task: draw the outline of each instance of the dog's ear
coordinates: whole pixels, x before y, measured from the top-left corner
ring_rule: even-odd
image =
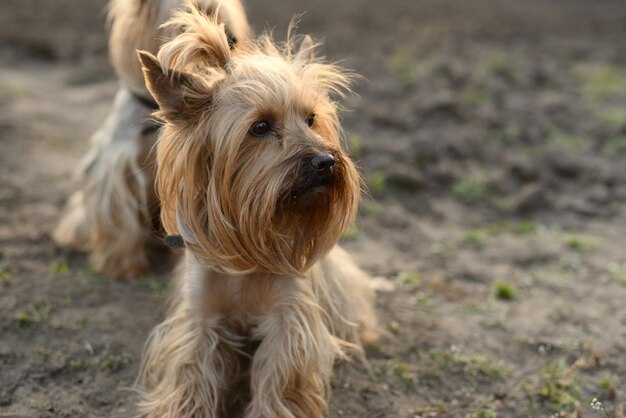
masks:
[[[197,76],[172,70],[164,70],[155,56],[145,51],[138,51],[138,58],[141,63],[147,88],[161,109],[157,115],[171,122],[188,120],[197,114],[211,99],[211,91]]]
[[[302,59],[307,62],[312,62],[315,58],[315,50],[318,45],[314,41],[311,36],[307,35],[303,37],[303,38],[298,51],[296,55],[300,59]]]

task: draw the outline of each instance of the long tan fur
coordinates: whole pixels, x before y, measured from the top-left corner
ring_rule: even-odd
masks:
[[[222,23],[194,6],[175,15],[168,25],[180,34],[160,49],[158,58],[148,53],[140,53],[148,88],[161,106],[156,115],[165,122],[157,145],[157,186],[162,206],[161,218],[166,232],[181,235],[187,248],[181,286],[169,317],[155,329],[147,346],[139,382],[144,394],[138,410],[143,417],[177,417],[314,418],[326,416],[330,377],[334,362],[361,351],[361,342],[374,340],[378,333],[369,278],[336,243],[341,232],[354,221],[360,194],[360,182],[356,169],[340,145],[341,130],[333,97],[348,87],[348,78],[340,69],[314,58],[310,38],[305,38],[297,52],[290,38],[285,46],[277,46],[267,35],[232,52],[229,48]],[[323,153],[334,156],[333,182],[309,188],[311,158]],[[254,137],[249,130],[259,120],[271,121],[273,130],[262,137]]]

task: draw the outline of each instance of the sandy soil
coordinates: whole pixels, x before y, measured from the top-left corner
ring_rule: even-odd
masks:
[[[623,1],[389,0],[380,3],[351,0],[248,1],[249,17],[258,31],[270,24],[280,38],[293,14],[305,11],[300,30],[325,40],[325,55],[364,76],[347,105],[344,121],[353,155],[363,170],[371,195],[363,201],[358,227],[345,236],[344,244],[368,272],[394,281],[396,290],[378,295],[378,312],[390,335],[367,351],[371,366],[340,365],[333,380],[332,417],[624,417],[626,390],[626,5]],[[73,186],[72,173],[89,144],[87,140],[108,111],[117,83],[107,63],[103,0],[3,0],[0,4],[0,417],[129,417],[136,397],[131,390],[143,342],[151,328],[162,319],[170,281],[167,275],[126,282],[104,280],[89,270],[84,255],[56,248],[49,235]]]

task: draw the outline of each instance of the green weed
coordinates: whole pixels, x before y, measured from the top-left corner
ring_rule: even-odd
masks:
[[[83,316],[76,321],[77,325],[84,327],[88,325],[92,322],[92,318],[89,316]]]
[[[50,267],[51,271],[58,274],[63,274],[69,272],[69,267],[67,263],[63,262],[60,262],[55,261],[51,262]]]
[[[360,230],[358,226],[356,225],[352,225],[345,230],[344,230],[340,236],[340,240],[347,241],[352,241],[357,240],[360,234]]]
[[[496,413],[492,410],[487,408],[482,408],[481,406],[481,408],[471,414],[471,418],[497,418],[497,417]]]
[[[0,285],[5,284],[10,282],[12,278],[12,276],[10,272],[1,267],[0,268]]]
[[[502,300],[509,301],[517,299],[517,289],[515,285],[501,281],[496,281],[494,288],[494,293],[496,298]]]
[[[88,360],[82,359],[71,359],[68,363],[68,365],[72,371],[81,371],[85,370],[90,366],[90,362]]]
[[[599,115],[601,121],[613,127],[619,128],[626,125],[626,111],[620,108],[616,108],[612,109],[607,109],[602,111]]]
[[[476,230],[471,230],[466,233],[464,237],[463,242],[468,245],[480,248],[485,246],[488,240],[488,235],[484,231]]]
[[[470,204],[476,203],[489,197],[490,193],[489,189],[484,183],[477,179],[466,179],[455,182],[452,187],[451,193],[453,198],[463,203]]]
[[[421,282],[422,280],[422,276],[417,273],[413,273],[401,272],[396,276],[395,280],[400,283],[403,284],[417,284]]]
[[[374,195],[382,195],[385,190],[387,185],[387,181],[386,174],[380,170],[376,170],[369,176],[368,181],[369,188]]]
[[[464,105],[468,107],[473,107],[481,105],[487,101],[487,96],[485,92],[481,90],[475,89],[465,89],[461,94],[461,100]]]
[[[617,283],[622,285],[626,285],[626,263],[621,264],[617,263],[611,263],[609,266],[609,280],[612,282]]]
[[[49,401],[45,400],[31,400],[29,403],[30,407],[37,410],[42,411],[48,410],[50,408],[50,404]]]
[[[393,320],[388,320],[386,324],[387,329],[394,334],[398,335],[401,331],[401,327],[399,323],[397,321]]]
[[[346,141],[350,155],[353,157],[358,157],[362,155],[363,147],[361,138],[359,134],[351,132],[346,137]]]
[[[553,126],[548,128],[545,134],[547,143],[552,144],[565,148],[576,148],[584,143],[584,139],[581,137],[567,132]]]
[[[510,370],[501,360],[496,360],[480,354],[469,355],[465,355],[456,350],[441,351],[433,350],[429,354],[429,368],[441,374],[441,371],[447,371],[453,373],[462,375],[473,380],[484,381],[497,381],[503,379],[510,374]]]
[[[46,300],[39,300],[31,305],[28,309],[19,313],[16,318],[18,326],[22,327],[26,327],[33,324],[47,321],[48,320],[53,309],[53,304]]]
[[[99,359],[98,365],[100,369],[109,371],[110,372],[115,372],[120,370],[132,362],[132,356],[118,345],[113,343],[107,350],[102,358]]]
[[[582,252],[591,250],[596,248],[597,244],[595,240],[589,237],[579,235],[575,234],[571,234],[564,237],[563,240],[564,244],[570,249]]]
[[[621,136],[623,137],[619,137],[613,138],[607,141],[604,146],[607,150],[614,152],[626,153],[626,136]]]
[[[569,365],[564,357],[557,361],[549,364],[545,367],[542,374],[543,382],[539,390],[539,396],[543,399],[554,409],[559,411],[577,409],[580,404],[580,386],[578,374],[582,364],[578,361]]]
[[[575,74],[582,82],[584,95],[592,101],[604,100],[613,97],[626,95],[626,71],[609,65],[599,63],[597,64],[575,68]]]
[[[407,49],[403,47],[397,47],[389,58],[388,65],[390,70],[402,80],[405,84],[410,85],[415,84],[418,80],[420,76],[420,70],[416,60],[412,57]]]
[[[21,327],[26,327],[34,323],[35,322],[32,318],[28,312],[23,311],[18,314],[16,318],[17,324]]]
[[[367,215],[375,215],[379,214],[382,210],[381,206],[379,205],[375,202],[370,200],[367,200],[363,202],[362,206],[363,212]]]

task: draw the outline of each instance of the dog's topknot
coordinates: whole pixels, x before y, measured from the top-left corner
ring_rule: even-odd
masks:
[[[189,3],[185,9],[176,12],[172,18],[162,27],[176,30],[180,32],[173,40],[163,45],[158,54],[158,59],[165,72],[169,69],[181,72],[192,71],[195,66],[201,66],[227,69],[231,62],[231,56],[232,52],[224,23],[219,23],[217,13],[209,15],[193,3]]]

